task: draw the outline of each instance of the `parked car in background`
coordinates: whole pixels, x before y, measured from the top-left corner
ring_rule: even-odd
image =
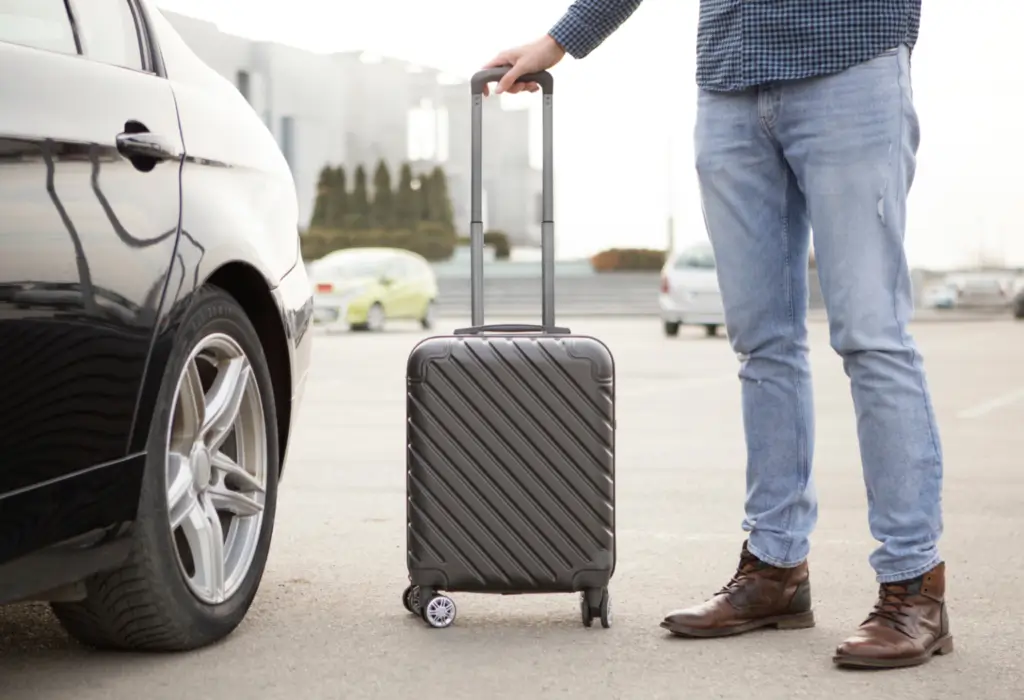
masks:
[[[388,248],[354,248],[336,251],[308,264],[314,291],[314,318],[316,323],[330,329],[344,329],[382,331],[388,320],[403,319],[416,321],[426,330],[433,326],[438,286],[434,272],[425,258],[408,250]]]
[[[921,300],[922,304],[925,308],[940,309],[951,309],[956,307],[958,295],[958,291],[955,285],[943,282],[930,285],[923,290]]]
[[[957,308],[972,309],[1004,309],[1008,307],[1012,298],[1012,280],[1005,274],[981,272],[969,272],[948,275],[945,283],[953,288],[956,296],[954,304]]]
[[[676,336],[683,325],[703,326],[707,335],[712,336],[716,335],[719,327],[724,325],[724,311],[717,279],[714,255],[711,243],[703,242],[685,248],[669,256],[662,269],[659,302],[664,332],[667,336]]]
[[[264,572],[275,522],[277,489],[310,361],[312,296],[299,251],[296,192],[290,171],[273,137],[239,92],[193,54],[150,0],[2,0],[0,18],[0,511],[0,604],[30,600],[47,601],[68,633],[85,644],[114,649],[185,650],[207,645],[230,634],[247,614]]]

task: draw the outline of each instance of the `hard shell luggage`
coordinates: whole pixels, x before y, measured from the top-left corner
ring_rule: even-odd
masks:
[[[423,340],[409,354],[407,370],[407,563],[410,584],[402,594],[405,608],[435,628],[447,627],[455,620],[456,605],[445,591],[508,594],[579,592],[581,622],[589,628],[597,617],[605,628],[611,625],[611,608],[608,587],[615,565],[615,458],[614,361],[609,349],[601,341],[555,326],[552,149],[552,76],[546,72],[523,76],[519,81],[540,83],[543,91],[542,325],[484,325],[481,148],[483,86],[501,78],[508,68],[483,70],[472,77],[471,261],[472,327]]]

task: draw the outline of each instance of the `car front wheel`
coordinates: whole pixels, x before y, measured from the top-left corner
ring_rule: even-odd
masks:
[[[222,289],[202,289],[181,327],[165,373],[149,434],[146,465],[130,557],[119,569],[95,575],[85,582],[87,597],[81,602],[52,604],[54,612],[72,637],[98,648],[176,651],[203,647],[230,634],[245,617],[259,586],[268,556],[275,515],[279,461],[275,405],[271,378],[258,335],[238,303]]]

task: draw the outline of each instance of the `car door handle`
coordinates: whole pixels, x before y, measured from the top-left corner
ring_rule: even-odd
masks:
[[[172,145],[170,141],[156,134],[149,132],[124,132],[117,135],[116,140],[117,149],[123,155],[130,158],[139,157],[153,159],[159,161],[177,159],[180,155],[177,148]]]

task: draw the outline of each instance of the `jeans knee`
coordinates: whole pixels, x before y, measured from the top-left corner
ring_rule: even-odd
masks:
[[[805,367],[807,348],[806,334],[793,329],[762,323],[752,322],[748,324],[736,323],[727,325],[731,345],[738,358],[747,368],[747,372],[759,373],[755,368],[776,368],[799,369]]]
[[[831,348],[841,357],[848,358],[868,353],[887,353],[905,351],[909,345],[905,329],[891,313],[887,315],[877,314],[866,311],[842,313],[835,313],[829,320]]]

